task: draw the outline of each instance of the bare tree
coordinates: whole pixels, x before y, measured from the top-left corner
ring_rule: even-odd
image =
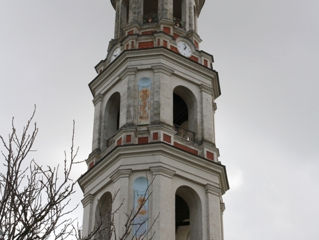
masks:
[[[131,233],[133,228],[140,230],[149,219],[144,219],[142,222],[137,220],[140,213],[152,194],[149,189],[154,180],[149,184],[140,204],[128,213],[122,236],[116,236],[116,227],[114,223],[114,219],[122,207],[123,203],[116,209],[110,210],[110,224],[106,227],[103,223],[104,219],[97,223],[95,229],[86,237],[82,239],[79,229],[73,225],[76,219],[71,217],[71,213],[76,207],[70,209],[69,204],[75,191],[74,190],[76,181],[72,180],[70,176],[73,165],[81,162],[76,162],[76,157],[79,149],[74,147],[75,124],[73,121],[73,129],[69,156],[67,156],[66,151],[61,173],[59,165],[55,167],[49,166],[43,167],[30,157],[38,132],[37,124],[33,121],[35,113],[35,109],[20,134],[18,132],[15,126],[13,117],[11,124],[11,130],[7,138],[0,135],[0,145],[1,149],[0,168],[0,240],[23,240],[52,239],[56,240],[69,239],[87,240],[98,239],[103,235],[116,240],[140,239],[153,239],[154,233],[150,236],[150,232],[157,219],[157,216],[147,229],[143,230],[138,238]],[[111,201],[113,203],[118,194],[116,192]]]
[[[27,122],[22,131],[21,135],[19,135],[12,118],[11,130],[7,138],[0,136],[0,143],[2,143],[0,175],[0,231],[2,231],[2,238],[6,240],[43,239],[65,239],[72,234],[72,229],[73,219],[68,215],[75,209],[69,209],[68,206],[74,193],[75,182],[70,177],[71,170],[79,149],[74,149],[74,124],[73,127],[72,142],[69,159],[66,153],[63,165],[63,173],[59,173],[59,166],[54,167],[50,166],[42,167],[28,155],[33,151],[33,147],[38,131],[37,125],[33,121],[35,111]]]

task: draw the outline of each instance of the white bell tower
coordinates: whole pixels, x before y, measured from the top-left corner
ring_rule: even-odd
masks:
[[[205,0],[110,0],[116,12],[114,39],[110,41],[107,57],[96,66],[97,76],[89,85],[92,95],[95,110],[92,151],[87,160],[88,170],[79,180],[84,196],[83,235],[87,236],[99,226],[100,229],[93,239],[115,239],[113,228],[117,237],[123,235],[126,230],[125,224],[130,213],[141,207],[130,228],[129,239],[145,239],[168,240],[223,240],[223,222],[222,218],[224,207],[222,196],[229,188],[225,166],[218,160],[219,152],[215,144],[214,116],[216,109],[215,99],[221,95],[218,74],[213,68],[213,56],[199,49],[201,40],[197,32],[197,21]]]

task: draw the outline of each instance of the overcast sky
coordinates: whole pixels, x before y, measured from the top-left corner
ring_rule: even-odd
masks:
[[[201,48],[215,56],[215,69],[219,72],[222,94],[217,101],[216,128],[217,145],[221,153],[220,159],[227,167],[231,188],[225,195],[226,209],[224,216],[225,240],[304,240],[319,240],[318,218],[319,212],[319,109],[318,84],[319,28],[319,0],[207,0],[199,20],[199,33],[203,40]],[[91,150],[93,115],[92,97],[87,85],[96,75],[94,66],[107,55],[108,42],[113,36],[114,11],[109,0],[0,0],[0,133],[5,135],[9,131],[11,116],[15,116],[17,125],[21,125],[31,113],[35,103],[37,107],[36,119],[40,129],[34,157],[43,164],[58,164],[63,158],[63,150],[69,146],[73,119],[77,122],[76,142],[80,147],[80,159],[86,159]],[[85,165],[76,169],[75,178],[86,171]],[[78,188],[78,200],[83,196]],[[82,219],[80,208],[76,214]]]

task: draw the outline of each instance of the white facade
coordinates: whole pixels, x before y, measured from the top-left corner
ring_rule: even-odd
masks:
[[[225,207],[221,196],[229,189],[225,167],[218,160],[219,152],[215,145],[214,115],[216,108],[215,100],[220,94],[218,74],[212,67],[213,57],[199,49],[199,38],[191,24],[184,27],[177,25],[175,18],[160,18],[171,11],[173,0],[159,0],[158,13],[154,18],[156,22],[138,23],[133,21],[138,5],[126,13],[130,20],[121,36],[115,34],[115,39],[111,41],[108,57],[96,66],[98,75],[89,85],[94,98],[94,120],[92,152],[87,160],[89,170],[78,180],[84,194],[83,234],[87,236],[101,226],[104,232],[95,235],[95,239],[115,239],[115,234],[109,235],[111,221],[114,225],[116,236],[121,236],[126,230],[125,224],[129,215],[137,209],[141,197],[147,198],[137,217],[144,220],[139,229],[133,225],[129,235],[139,237],[168,240],[200,239],[223,240],[223,231],[222,214]],[[192,8],[181,7],[183,19],[188,23],[190,18],[198,15],[203,3],[184,0],[181,4],[192,4]],[[192,56],[187,58],[177,50],[177,41],[184,41],[191,48]],[[117,12],[121,17],[120,6],[129,2],[119,0],[112,2]],[[121,22],[116,21],[116,33],[120,33],[119,26]],[[122,54],[112,56],[116,49]],[[143,0],[129,1],[132,5]],[[176,11],[174,6],[174,16],[181,16]]]

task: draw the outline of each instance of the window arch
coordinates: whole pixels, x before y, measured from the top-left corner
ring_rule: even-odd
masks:
[[[194,140],[197,129],[197,104],[196,99],[193,93],[188,89],[182,86],[179,86],[174,89],[173,94],[173,123],[178,135],[182,136],[188,140]]]
[[[99,229],[95,235],[95,239],[111,240],[111,235],[112,207],[112,194],[109,192],[105,192],[99,200],[97,206],[95,218],[95,229]]]
[[[109,99],[106,105],[104,117],[104,140],[107,144],[107,146],[109,145],[107,141],[118,131],[120,122],[120,95],[117,91]]]
[[[150,23],[157,22],[158,20],[158,0],[143,0],[143,22],[146,23]]]
[[[191,240],[202,239],[202,207],[200,199],[197,193],[191,188],[186,186],[182,186],[177,189],[175,196],[175,218],[176,240]]]

